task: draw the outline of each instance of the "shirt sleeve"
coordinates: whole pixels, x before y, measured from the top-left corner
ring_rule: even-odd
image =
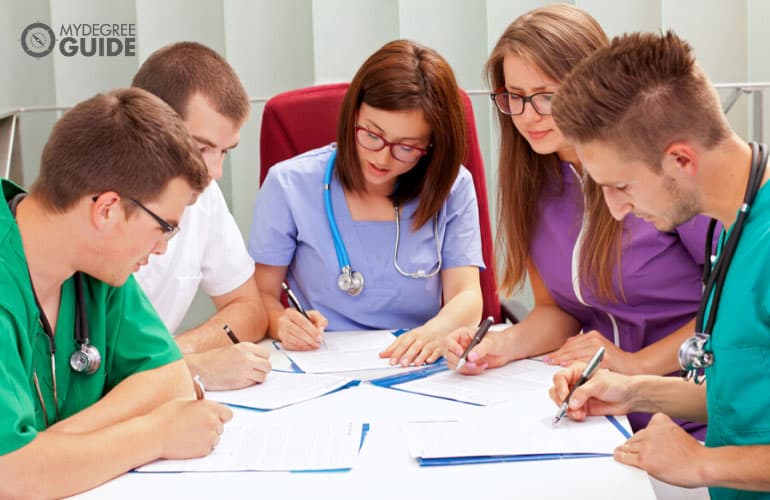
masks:
[[[689,221],[681,225],[675,229],[683,245],[696,263],[700,265],[704,265],[705,247],[708,226],[711,219],[702,215],[698,215]],[[715,230],[712,245],[712,249],[717,244],[722,225],[718,223]]]
[[[280,266],[288,266],[292,261],[297,245],[297,226],[291,208],[285,188],[290,187],[281,180],[279,169],[274,167],[269,172],[259,192],[255,206],[248,246],[248,251],[255,262],[267,265]]]
[[[446,226],[442,250],[443,268],[449,268],[465,266],[475,266],[485,270],[485,265],[482,254],[478,205],[471,175],[465,168],[461,168],[446,204]]]
[[[247,251],[240,231],[232,215],[227,207],[223,194],[216,183],[212,183],[210,189],[213,189],[211,204],[212,211],[209,237],[201,265],[202,280],[201,285],[203,289],[209,296],[214,297],[226,294],[236,289],[252,276],[254,269],[254,263]]]
[[[20,345],[18,335],[23,329],[17,322],[13,313],[4,306],[0,306],[0,456],[23,447],[29,443],[37,436],[35,410],[37,404],[30,386],[30,379],[23,365],[20,349],[25,348]]]
[[[182,358],[178,346],[158,316],[149,300],[136,282],[132,275],[122,287],[109,289],[108,294],[106,317],[108,352],[107,376],[105,392],[109,391],[126,378],[136,373],[165,365]]]

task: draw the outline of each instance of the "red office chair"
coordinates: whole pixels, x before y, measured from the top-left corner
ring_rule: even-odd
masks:
[[[270,167],[279,162],[309,150],[332,142],[336,139],[337,124],[343,96],[348,87],[348,83],[337,83],[304,88],[281,93],[268,100],[263,111],[260,142],[260,186]],[[512,312],[502,308],[497,294],[494,251],[483,162],[479,147],[473,110],[469,96],[463,90],[462,97],[465,110],[467,133],[467,149],[464,164],[472,176],[478,202],[483,257],[487,268],[479,274],[484,304],[483,313],[484,317],[491,315],[497,323],[506,318],[515,323],[517,319]]]

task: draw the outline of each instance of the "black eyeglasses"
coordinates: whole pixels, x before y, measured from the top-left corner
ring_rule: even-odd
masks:
[[[406,163],[413,163],[419,160],[423,156],[427,154],[428,150],[407,144],[399,143],[392,143],[383,138],[380,134],[360,126],[354,127],[356,142],[363,148],[374,152],[381,151],[384,147],[389,146],[391,155],[397,160]]]
[[[149,209],[133,197],[126,197],[132,202],[152,217],[160,226],[165,240],[168,241],[181,231],[180,230],[179,226],[172,225],[168,222]],[[92,201],[96,202],[98,198],[98,195],[92,197]]]
[[[529,102],[533,108],[539,115],[544,116],[551,115],[551,105],[554,94],[553,92],[542,92],[533,94],[528,96],[523,96],[518,94],[502,91],[505,89],[501,89],[490,94],[490,97],[500,112],[506,115],[510,115],[515,116],[523,114],[526,102]]]
[[[162,230],[163,234],[165,240],[168,241],[178,234],[180,230],[179,226],[172,225],[168,222],[149,209],[137,200],[131,197],[127,198],[132,201],[137,206],[142,209],[154,219],[160,226]]]

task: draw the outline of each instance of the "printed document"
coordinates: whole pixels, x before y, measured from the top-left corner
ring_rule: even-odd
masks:
[[[289,423],[279,425],[262,421],[239,412],[235,412],[234,418],[226,424],[220,442],[208,456],[196,459],[178,460],[159,460],[139,468],[139,472],[241,471],[246,470],[269,471],[312,471],[345,470],[353,467],[357,458],[362,438],[363,427],[361,423],[347,422],[314,422],[310,419],[300,425]],[[251,413],[257,417],[262,414]]]
[[[220,391],[207,391],[207,398],[226,404],[265,410],[272,410],[318,397],[334,391],[350,383],[352,379],[329,375],[298,374],[272,371],[267,376],[263,383],[236,390]]]
[[[493,419],[483,417],[452,422],[410,423],[407,428],[407,433],[411,455],[416,458],[483,457],[496,457],[548,454],[564,454],[587,453],[612,454],[615,448],[627,439],[607,417],[589,417],[584,423],[565,419],[556,426],[552,425],[553,414],[535,414],[522,405],[518,416],[511,413],[509,419],[502,419],[499,415]]]
[[[489,369],[476,376],[462,375],[453,370],[445,371],[423,378],[392,386],[401,390],[486,406],[515,399],[520,396],[522,392],[531,391],[545,392],[550,385],[553,375],[560,367],[551,366],[538,361],[525,359],[509,363],[501,368]]]
[[[390,330],[375,330],[371,331],[349,331],[327,332],[324,336],[324,341],[318,350],[310,351],[284,351],[289,358],[302,370],[307,373],[325,373],[387,368],[391,367],[388,358],[379,358],[379,353],[389,346],[396,338]]]

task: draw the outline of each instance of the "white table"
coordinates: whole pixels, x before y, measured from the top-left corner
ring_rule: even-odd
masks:
[[[361,451],[358,464],[350,472],[336,473],[234,472],[218,473],[128,473],[78,497],[88,499],[183,498],[187,499],[296,498],[323,499],[462,499],[477,498],[486,500],[520,498],[571,500],[623,498],[627,500],[648,500],[657,498],[647,474],[638,469],[622,465],[609,458],[575,459],[436,467],[420,467],[409,455],[403,425],[410,421],[456,418],[483,412],[485,408],[378,387],[365,383],[320,398],[259,415],[266,421],[296,422],[298,426],[304,421],[336,418],[369,422],[371,427]],[[274,368],[286,368],[286,360],[278,352],[272,357]]]

